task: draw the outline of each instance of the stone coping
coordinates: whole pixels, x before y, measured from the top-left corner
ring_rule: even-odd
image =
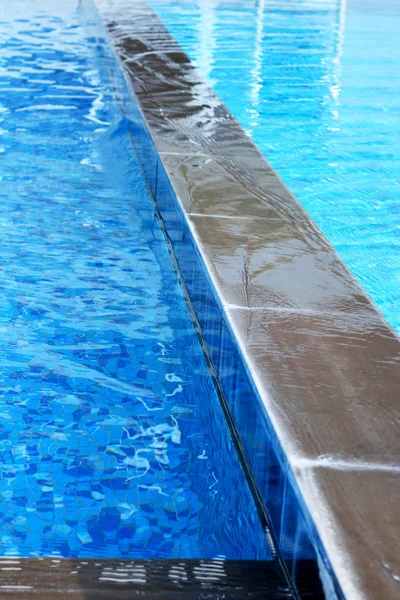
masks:
[[[160,560],[82,559],[37,558],[9,558],[0,558],[0,598],[12,597],[18,599],[40,598],[42,600],[131,600],[136,598],[144,600],[219,600],[224,597],[233,600],[264,600],[269,597],[278,600],[289,600],[292,596],[274,561],[264,561],[184,560],[180,559]],[[303,569],[306,576],[309,565],[304,565]]]
[[[396,503],[400,495],[400,341],[310,217],[293,196],[214,92],[210,89],[167,30],[143,0],[95,0],[126,79],[141,109],[137,115],[121,93],[121,102],[135,130],[133,135],[142,163],[207,342],[215,369],[224,389],[227,376],[226,363],[232,351],[224,345],[224,336],[231,336],[237,348],[237,366],[243,362],[245,374],[260,401],[271,433],[281,451],[279,461],[287,462],[295,489],[300,493],[309,527],[314,527],[339,586],[332,595],[342,593],[347,599],[394,599],[400,596],[400,512]],[[284,555],[284,532],[278,530],[285,517],[284,508],[268,507],[278,515],[272,518],[279,547]],[[266,478],[257,460],[248,458],[260,489]],[[247,415],[235,419],[239,434],[251,439],[241,422]],[[261,434],[247,453],[268,444]],[[247,399],[238,403],[250,413],[257,411]],[[196,282],[203,277],[209,283],[211,296]],[[229,383],[231,396],[237,392],[238,384]],[[329,596],[331,583],[325,582],[325,594]],[[112,76],[119,78],[118,66]]]

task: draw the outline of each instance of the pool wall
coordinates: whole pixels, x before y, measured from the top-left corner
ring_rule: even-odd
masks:
[[[277,545],[301,596],[305,561],[317,561],[327,597],[366,598],[396,598],[399,592],[398,523],[396,496],[399,490],[400,446],[398,432],[399,340],[315,224],[275,173],[218,97],[214,94],[144,1],[96,0],[118,60],[108,54],[101,38],[98,43],[129,125],[150,188],[166,230],[210,356],[262,500],[271,519]]]

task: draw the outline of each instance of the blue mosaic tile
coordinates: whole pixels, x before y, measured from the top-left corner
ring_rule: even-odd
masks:
[[[8,90],[1,109],[2,145],[0,234],[8,242],[1,247],[0,312],[0,342],[3,354],[0,369],[0,555],[34,556],[170,558],[272,558],[191,319],[131,140],[144,158],[151,189],[155,192],[155,166],[152,143],[145,138],[141,117],[123,90],[118,98],[128,111],[124,117],[107,78],[107,68],[115,71],[98,35],[82,27],[83,18],[70,1],[15,1],[7,11],[7,20],[0,23],[4,69],[0,73],[0,85]]]

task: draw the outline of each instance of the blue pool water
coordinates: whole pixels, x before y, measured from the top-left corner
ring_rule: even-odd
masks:
[[[86,36],[77,0],[18,0],[0,5],[0,205],[0,555],[101,557],[270,558],[257,512],[248,488],[161,230],[154,216],[151,201],[121,114],[99,65],[93,41]]]
[[[251,0],[149,0],[153,8],[235,116],[317,223],[395,329],[400,331],[400,3],[396,0]]]

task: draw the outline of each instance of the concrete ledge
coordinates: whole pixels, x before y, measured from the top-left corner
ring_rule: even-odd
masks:
[[[44,600],[102,600],[131,600],[135,598],[143,600],[217,600],[224,598],[241,600],[245,597],[251,600],[264,600],[269,597],[278,600],[286,600],[292,597],[274,561],[256,561],[190,560],[174,559],[168,560],[70,559],[30,558],[20,559],[9,558],[0,561],[0,598],[40,598]],[[307,575],[310,566],[303,563],[303,576]]]
[[[396,500],[400,495],[400,368],[400,341],[310,218],[282,182],[143,0],[96,0],[130,89],[135,94],[140,110],[133,101],[117,64],[105,57],[146,174],[172,246],[261,495],[270,514],[279,550],[292,566],[300,556],[319,557],[327,596],[344,594],[347,599],[395,599],[400,595],[399,514]]]

